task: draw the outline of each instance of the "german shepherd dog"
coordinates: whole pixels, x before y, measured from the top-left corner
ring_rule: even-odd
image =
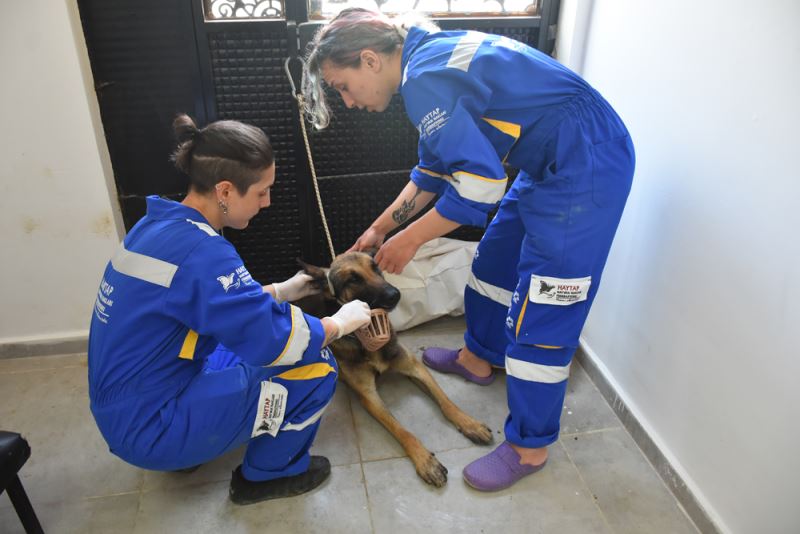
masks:
[[[463,434],[477,444],[490,444],[494,438],[488,426],[467,415],[448,398],[421,361],[398,342],[396,333],[392,327],[390,341],[377,351],[369,351],[351,334],[333,342],[331,347],[339,366],[341,379],[356,393],[362,405],[375,418],[398,440],[413,463],[419,476],[426,482],[440,488],[447,482],[447,470],[423,444],[394,418],[377,392],[375,379],[384,372],[393,371],[408,377],[437,402],[443,414]],[[307,313],[320,317],[333,315],[344,303],[357,299],[364,301],[373,309],[382,308],[388,312],[396,306],[401,296],[400,291],[385,280],[370,254],[362,252],[349,252],[337,256],[327,270],[300,262],[306,273],[312,276],[322,290],[321,294],[301,300],[297,304]]]

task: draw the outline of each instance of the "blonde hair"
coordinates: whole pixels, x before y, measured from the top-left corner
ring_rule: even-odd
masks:
[[[337,67],[344,68],[348,67],[357,68],[360,64],[360,54],[363,49],[370,49],[379,53],[390,54],[403,47],[409,28],[419,27],[429,32],[439,32],[439,28],[429,19],[420,13],[412,12],[393,18],[389,18],[378,12],[360,8],[349,8],[342,11],[324,27],[319,30],[308,46],[303,75],[302,88],[305,101],[305,110],[315,128],[325,129],[330,123],[331,111],[326,99],[324,84],[321,71],[323,65],[327,60]]]

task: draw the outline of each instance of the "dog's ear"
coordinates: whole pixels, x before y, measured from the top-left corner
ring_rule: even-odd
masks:
[[[329,293],[329,286],[327,278],[327,269],[320,267],[308,264],[298,257],[296,260],[304,272],[312,277],[314,285],[325,293]]]
[[[361,251],[367,254],[371,257],[374,258],[377,253],[379,249],[378,247],[371,247]]]

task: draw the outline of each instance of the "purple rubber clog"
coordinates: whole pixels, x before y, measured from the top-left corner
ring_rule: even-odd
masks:
[[[472,487],[481,491],[498,491],[510,487],[521,479],[540,470],[546,465],[547,461],[537,466],[519,464],[520,457],[507,441],[504,442],[492,452],[472,462],[463,469],[463,478]]]
[[[459,354],[459,349],[449,349],[437,347],[432,347],[424,350],[422,358],[423,362],[429,367],[440,372],[457,374],[472,382],[481,385],[489,385],[494,381],[495,375],[493,371],[488,377],[480,377],[472,373],[456,361]]]

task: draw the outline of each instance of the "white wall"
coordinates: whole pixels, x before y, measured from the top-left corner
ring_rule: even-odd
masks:
[[[91,74],[75,1],[29,0],[4,3],[0,24],[0,101],[3,111],[0,132],[0,220],[4,261],[0,262],[0,278],[2,282],[2,319],[0,323],[0,344],[86,335],[96,291],[103,269],[119,240],[118,208],[111,201],[106,177],[111,175],[96,99],[92,90]]]
[[[603,93],[627,122],[637,148],[637,169],[632,193],[592,312],[584,332],[584,345],[723,531],[741,533],[800,533],[800,386],[800,354],[796,328],[800,327],[800,168],[800,1],[780,0],[756,3],[739,0],[644,2],[633,0],[566,1],[564,14],[589,13],[588,34],[568,33],[559,45],[562,62],[583,61],[583,76]],[[579,47],[585,37],[585,58]]]

